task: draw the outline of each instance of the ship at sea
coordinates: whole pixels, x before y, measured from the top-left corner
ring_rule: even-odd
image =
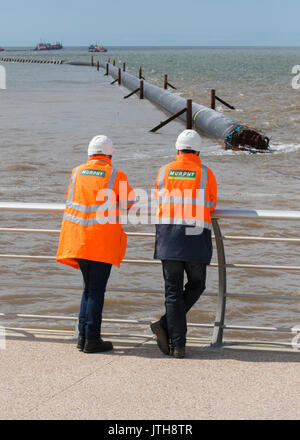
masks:
[[[40,43],[36,46],[34,50],[40,51],[51,50],[56,50],[63,49],[63,47],[62,43],[58,42],[54,43],[56,44],[44,43]]]
[[[107,49],[104,47],[97,44],[93,45],[90,45],[88,49],[90,53],[91,52],[107,52]]]
[[[5,49],[1,47],[0,48],[0,52],[5,51]]]

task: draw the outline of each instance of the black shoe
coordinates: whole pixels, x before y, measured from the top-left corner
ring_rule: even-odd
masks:
[[[77,348],[79,351],[83,351],[83,350],[85,343],[85,338],[83,337],[78,337],[77,344]]]
[[[95,353],[104,352],[108,351],[113,350],[113,346],[111,342],[107,341],[103,341],[100,337],[100,339],[92,340],[86,340],[84,345],[83,352],[86,353]]]
[[[157,337],[157,344],[160,349],[164,354],[168,355],[169,353],[169,340],[167,331],[163,328],[159,320],[156,322],[151,324],[150,327],[152,331]]]
[[[173,357],[176,358],[184,358],[185,356],[185,349],[184,347],[180,348],[178,348],[174,347],[173,350]]]

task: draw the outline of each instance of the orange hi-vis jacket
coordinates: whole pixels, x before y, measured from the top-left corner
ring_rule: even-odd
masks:
[[[69,187],[67,193],[67,199],[61,229],[59,244],[56,258],[58,262],[79,269],[77,259],[84,259],[108,263],[119,266],[125,255],[127,238],[120,222],[120,208],[129,209],[134,203],[135,192],[129,185],[127,177],[123,172],[112,167],[111,160],[104,156],[99,155],[91,158],[85,163],[73,169]]]
[[[215,209],[217,202],[217,184],[213,172],[203,164],[198,156],[192,153],[184,154],[177,154],[176,160],[160,168],[156,181],[154,194],[158,202],[156,232],[156,241],[155,258],[162,259],[175,259],[185,261],[200,261],[209,264],[212,255],[211,234],[211,212]]]
[[[159,224],[195,225],[200,225],[207,229],[211,229],[211,220],[210,213],[215,209],[217,201],[217,186],[215,178],[211,170],[201,163],[200,159],[197,155],[189,153],[190,154],[181,154],[177,156],[175,161],[168,164],[160,169],[158,177],[155,186],[158,203],[157,217],[160,219]]]

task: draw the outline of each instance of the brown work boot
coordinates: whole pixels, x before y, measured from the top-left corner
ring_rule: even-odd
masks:
[[[167,331],[163,328],[160,322],[161,321],[158,321],[151,324],[150,327],[153,333],[156,335],[157,339],[157,344],[159,348],[162,352],[163,353],[167,355],[169,354],[169,340]]]

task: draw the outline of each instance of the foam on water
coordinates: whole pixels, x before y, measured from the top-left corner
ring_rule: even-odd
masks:
[[[221,144],[215,144],[211,145],[205,145],[200,153],[204,156],[234,156],[253,155],[255,152],[255,150],[251,151],[245,151],[225,150]],[[300,148],[300,144],[281,144],[277,145],[270,145],[268,152],[274,154],[279,154],[297,152]],[[260,153],[263,154],[265,153]]]
[[[201,150],[201,156],[240,156],[251,155],[254,154],[250,151],[242,151],[230,150],[232,149],[225,150],[222,144],[214,144],[212,145],[204,145]]]
[[[269,150],[273,153],[289,153],[298,151],[300,148],[300,144],[280,144],[278,145],[271,145],[269,146]]]

